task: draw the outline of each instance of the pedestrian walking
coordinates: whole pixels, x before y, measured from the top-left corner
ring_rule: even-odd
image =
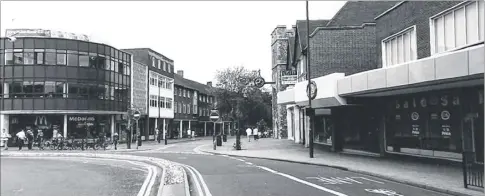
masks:
[[[258,136],[258,128],[256,127],[254,127],[253,132],[253,136],[255,141],[257,141],[259,139]]]
[[[156,135],[156,139],[158,142],[159,144],[161,140],[160,137],[160,132],[158,128],[155,129]]]
[[[113,136],[114,147],[116,151],[117,150],[117,146],[119,138],[119,136],[117,132],[115,132]]]
[[[40,150],[44,150],[43,145],[44,136],[43,131],[42,129],[38,129],[37,133],[37,137],[38,147]]]
[[[5,129],[3,129],[1,135],[1,141],[3,142],[4,146],[4,150],[8,150],[8,142],[11,137],[12,136],[8,133],[7,133]]]
[[[191,132],[192,138],[192,140],[195,140],[195,131],[193,131]]]
[[[16,134],[17,140],[17,144],[19,148],[19,151],[23,149],[22,148],[24,144],[25,138],[26,140],[26,135],[24,130],[22,128],[21,131]]]
[[[252,130],[249,126],[246,130],[247,138],[248,138],[248,142],[250,142],[251,137],[252,133]]]
[[[191,132],[192,132],[189,128],[187,131],[187,136],[190,140],[192,136]]]
[[[32,150],[33,145],[34,141],[34,134],[32,130],[30,129],[28,129],[26,135],[28,142],[28,150]]]

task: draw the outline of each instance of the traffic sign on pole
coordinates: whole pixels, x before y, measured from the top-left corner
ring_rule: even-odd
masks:
[[[140,119],[141,115],[141,113],[137,110],[136,111],[135,110],[133,114],[133,118],[136,122],[137,121]]]
[[[216,121],[219,119],[219,114],[218,110],[211,110],[211,112],[210,117],[211,121],[215,122]]]

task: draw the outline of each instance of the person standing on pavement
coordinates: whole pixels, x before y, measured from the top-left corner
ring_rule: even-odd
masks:
[[[256,127],[254,127],[253,132],[253,136],[255,141],[259,140],[258,139],[258,128]]]
[[[247,138],[248,138],[248,142],[250,142],[251,134],[252,134],[252,130],[249,126],[246,130]]]
[[[117,150],[117,146],[119,138],[119,136],[117,132],[115,132],[113,136],[114,147],[116,151]]]
[[[11,135],[8,133],[7,133],[5,129],[3,129],[1,135],[1,139],[4,144],[4,150],[8,150],[8,141],[10,137],[11,139]]]
[[[42,129],[38,129],[37,136],[38,147],[40,150],[44,150],[43,145],[43,140],[44,138],[43,131]]]
[[[155,131],[156,136],[156,140],[157,140],[159,144],[160,142],[160,133],[158,132],[160,132],[158,128],[156,128]]]
[[[17,140],[17,144],[19,148],[19,151],[23,149],[22,148],[24,144],[25,138],[26,140],[26,135],[24,130],[22,128],[21,131],[16,134]]]
[[[28,150],[32,150],[33,145],[34,141],[34,134],[32,130],[30,129],[27,130],[27,136],[26,134],[28,141]]]
[[[187,136],[190,140],[192,136],[191,134],[191,130],[189,128],[187,131]]]

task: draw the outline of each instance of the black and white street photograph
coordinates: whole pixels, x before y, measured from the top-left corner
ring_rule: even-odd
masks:
[[[484,141],[485,1],[315,1],[304,0],[282,1],[188,1],[8,1],[0,1],[0,195],[5,196],[459,196],[484,196]]]

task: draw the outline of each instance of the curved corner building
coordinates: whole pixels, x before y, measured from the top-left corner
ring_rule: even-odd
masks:
[[[44,138],[51,139],[54,128],[65,137],[83,138],[95,137],[104,132],[109,138],[115,130],[121,130],[123,114],[125,114],[130,103],[130,88],[132,55],[105,44],[61,38],[41,37],[19,37],[13,42],[5,38],[0,38],[0,129],[4,129],[13,136],[22,129],[33,129],[35,134],[38,129],[44,130]]]

